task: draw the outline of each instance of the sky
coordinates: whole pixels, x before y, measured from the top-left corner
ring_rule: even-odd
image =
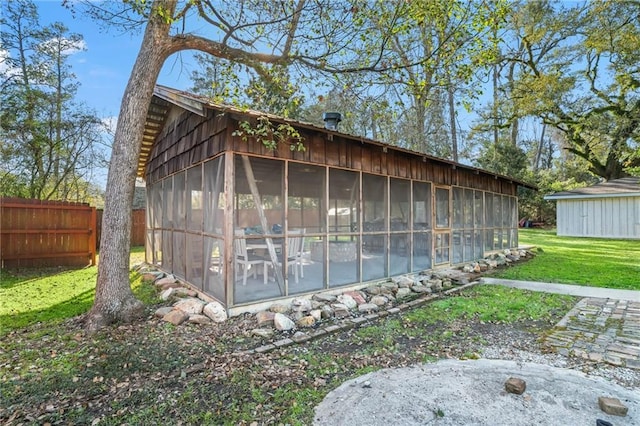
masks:
[[[75,16],[57,0],[40,0],[35,2],[39,12],[41,24],[45,25],[54,22],[61,22],[73,33],[77,33],[83,36],[87,49],[69,56],[69,63],[80,84],[76,100],[84,102],[103,118],[116,117],[118,113],[125,88],[142,40],[142,34],[123,34],[113,30],[106,32],[93,20],[77,12]],[[183,69],[172,57],[167,61],[157,83],[180,89],[187,89],[190,85],[190,70]]]
[[[74,53],[68,57],[68,63],[80,84],[75,100],[86,105],[114,130],[116,124],[122,98],[142,40],[142,32],[125,34],[113,29],[104,30],[92,19],[76,11],[75,15],[63,5],[61,0],[36,0],[35,4],[38,9],[40,24],[44,26],[54,22],[62,22],[70,32],[79,34],[84,38],[85,50]],[[193,66],[187,57],[184,61],[176,60],[177,56],[172,56],[167,60],[159,77],[157,83],[186,91],[191,85],[190,77]],[[105,189],[108,170],[100,168],[95,173],[91,182]],[[109,145],[112,141],[112,136],[106,135]]]

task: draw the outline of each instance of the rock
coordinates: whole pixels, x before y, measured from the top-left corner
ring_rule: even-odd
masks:
[[[287,305],[280,303],[274,303],[269,309],[270,311],[276,313],[284,313],[288,312],[289,308]]]
[[[412,294],[412,290],[409,288],[400,288],[397,290],[396,297],[398,299],[400,299],[405,298]]]
[[[296,322],[300,319],[308,314],[307,312],[297,311],[295,311],[291,313],[290,318],[295,322]]]
[[[280,313],[274,313],[274,325],[277,330],[283,331],[287,331],[291,330],[295,328],[295,323],[289,318],[285,315]]]
[[[602,396],[598,398],[598,404],[601,410],[606,413],[609,414],[623,417],[627,415],[628,409],[619,399],[610,397],[602,397]]]
[[[205,305],[204,302],[199,299],[193,298],[186,298],[181,300],[180,300],[174,304],[174,308],[181,310],[189,314],[201,314]]]
[[[296,325],[299,327],[312,327],[315,323],[316,321],[314,317],[310,315],[302,317],[298,321],[297,319]]]
[[[256,314],[256,319],[259,327],[268,326],[273,326],[274,323],[275,313],[268,311],[261,311]]]
[[[162,318],[165,321],[169,322],[174,325],[176,325],[176,326],[181,324],[189,318],[189,314],[181,310],[177,309],[173,309]]]
[[[337,303],[340,304],[344,305],[349,309],[353,309],[357,308],[357,302],[350,295],[342,294],[337,297]]]
[[[353,298],[357,304],[358,305],[360,305],[366,303],[366,299],[363,293],[359,291],[349,291],[344,293],[344,294]]]
[[[347,317],[351,315],[349,308],[345,305],[341,303],[335,303],[330,306],[333,310],[333,315],[337,318],[343,318]]]
[[[149,273],[143,273],[141,277],[143,281],[147,282],[151,282],[155,281],[158,277],[156,274],[148,272]]]
[[[261,328],[251,329],[251,334],[259,337],[268,338],[272,337],[274,333],[272,329]]]
[[[398,290],[398,286],[396,283],[392,282],[385,282],[380,285],[380,286],[383,290],[383,293],[394,293]]]
[[[176,287],[178,288],[174,288],[174,294],[178,295],[179,296],[197,297],[197,292],[187,288],[181,287]]]
[[[392,279],[392,283],[396,284],[398,288],[409,288],[413,286],[414,284],[414,280],[406,276],[402,276]]]
[[[176,281],[171,283],[166,283],[160,286],[156,286],[160,289],[164,291],[170,288],[182,288],[182,284],[180,282]]]
[[[366,303],[358,306],[358,311],[362,313],[368,313],[375,312],[379,310],[379,306],[373,303]]]
[[[188,321],[188,322],[198,324],[210,324],[211,320],[208,316],[204,315],[197,314],[193,314],[189,316]]]
[[[174,284],[176,281],[175,277],[172,275],[167,275],[167,276],[156,281],[155,280],[155,285],[158,286],[162,286],[166,284]]]
[[[213,321],[217,323],[226,321],[228,317],[227,312],[223,305],[218,302],[214,301],[206,304],[203,309],[203,314],[205,315]]]
[[[509,393],[520,395],[525,392],[526,386],[526,382],[519,378],[510,377],[505,383],[505,390]]]
[[[316,321],[320,321],[322,318],[322,309],[314,309],[309,313]]]
[[[312,299],[311,302],[312,310],[321,309],[321,308],[325,303],[315,300]]]
[[[371,285],[365,289],[365,292],[371,295],[379,295],[383,293],[383,289],[378,285]]]
[[[430,293],[432,292],[431,288],[424,285],[416,285],[412,287],[411,290],[416,293]]]
[[[460,276],[455,279],[455,281],[458,285],[462,285],[470,283],[469,282],[469,278],[465,276]],[[448,283],[450,287],[451,282],[449,281]]]
[[[389,301],[390,300],[386,297],[381,295],[379,295],[371,298],[370,303],[374,304],[378,306],[385,306]]]
[[[174,288],[168,288],[161,293],[160,298],[164,301],[168,300],[173,294],[175,290]]]
[[[295,312],[308,312],[312,310],[311,300],[304,298],[296,298],[291,301],[291,310]]]
[[[154,314],[154,316],[158,318],[162,318],[167,314],[173,310],[173,307],[169,306],[167,307],[162,307],[156,310]]]
[[[330,303],[335,301],[336,300],[336,296],[332,294],[326,293],[318,293],[320,294],[315,294],[313,297],[314,300],[325,303]]]
[[[323,305],[321,309],[321,315],[322,319],[328,319],[333,317],[334,315],[334,311],[330,306],[326,305]]]
[[[470,273],[474,271],[474,266],[470,264],[468,264],[463,266],[462,271],[466,273]]]

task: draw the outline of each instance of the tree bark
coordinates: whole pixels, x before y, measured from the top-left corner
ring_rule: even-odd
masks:
[[[146,114],[153,95],[154,87],[163,64],[168,55],[166,47],[170,42],[169,32],[170,24],[156,13],[152,13],[148,21],[140,50],[135,63],[122,100],[112,151],[106,188],[101,243],[101,248],[94,304],[86,319],[86,326],[89,331],[94,331],[108,324],[119,321],[130,322],[142,313],[143,305],[133,294],[130,286],[129,273],[129,257],[131,233],[132,209],[138,158],[144,131]],[[163,2],[165,9],[175,7],[175,2]]]

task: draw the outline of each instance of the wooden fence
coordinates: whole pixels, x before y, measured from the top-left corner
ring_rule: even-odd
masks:
[[[145,246],[146,222],[146,209],[136,209],[132,211],[131,246]],[[100,240],[102,228],[102,221],[103,211],[98,209],[97,214],[97,237],[98,249],[100,246]]]
[[[13,198],[0,198],[0,262],[3,267],[12,268],[23,267],[62,266],[77,266],[96,265],[96,209],[87,204],[51,201],[32,200]]]
[[[102,210],[97,210],[84,203],[76,203],[9,198],[0,198],[0,266],[8,268],[56,266],[79,266],[96,265],[96,253],[99,248],[102,220]],[[131,242],[131,246],[145,246],[145,209],[133,210]]]

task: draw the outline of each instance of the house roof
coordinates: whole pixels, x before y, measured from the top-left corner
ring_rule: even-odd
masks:
[[[627,177],[614,180],[602,182],[588,187],[579,188],[568,191],[559,192],[545,196],[544,199],[549,200],[572,199],[600,198],[615,197],[636,197],[640,196],[640,177]]]
[[[285,118],[271,114],[224,104],[211,102],[208,98],[160,85],[156,85],[153,97],[147,113],[141,152],[139,158],[137,174],[144,179],[146,165],[158,135],[162,130],[172,106],[177,106],[204,117],[207,109],[213,109],[225,112],[235,113],[255,118],[267,116],[272,121],[287,123],[295,127],[317,131],[330,135],[338,135],[343,138],[353,140],[363,144],[370,144],[382,146],[388,149],[404,152],[434,161],[451,165],[455,168],[464,169],[509,181],[526,188],[537,190],[534,185],[502,175],[449,160],[432,156],[385,143],[324,128],[311,123]]]

